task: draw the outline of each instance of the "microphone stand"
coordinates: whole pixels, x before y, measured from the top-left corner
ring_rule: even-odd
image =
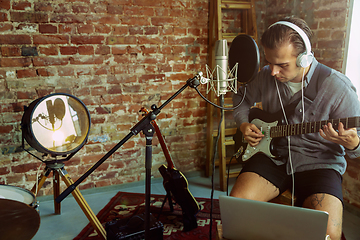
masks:
[[[185,85],[173,95],[164,103],[158,108],[155,104],[151,106],[152,111],[151,111],[146,115],[132,128],[131,127],[130,133],[126,136],[106,154],[96,163],[84,174],[76,181],[61,193],[55,200],[58,204],[71,193],[84,180],[94,171],[105,161],[118,149],[124,144],[133,136],[137,135],[142,130],[146,138],[146,152],[145,157],[146,175],[145,179],[146,183],[145,192],[145,240],[150,239],[150,205],[151,177],[152,155],[152,138],[154,133],[154,129],[151,123],[151,121],[156,119],[156,117],[164,107],[189,86],[196,89],[198,91],[197,87],[200,85],[201,74],[199,73],[192,78],[188,79]]]

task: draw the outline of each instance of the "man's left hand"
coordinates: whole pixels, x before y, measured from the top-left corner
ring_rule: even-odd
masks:
[[[323,127],[324,128],[319,130],[320,135],[325,139],[330,141],[341,145],[350,150],[354,150],[359,144],[359,138],[357,134],[357,129],[355,128],[344,129],[344,125],[340,122],[338,126],[338,131],[336,131],[333,127],[331,123],[327,123],[329,124],[323,126]]]

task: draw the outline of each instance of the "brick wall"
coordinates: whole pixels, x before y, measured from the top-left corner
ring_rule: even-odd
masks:
[[[183,86],[197,71],[204,70],[207,61],[208,25],[208,0],[163,1],[149,0],[118,0],[100,1],[94,0],[24,1],[2,0],[0,4],[0,110],[0,183],[31,189],[34,185],[38,170],[42,172],[44,165],[40,166],[41,162],[22,150],[20,124],[23,113],[23,107],[40,97],[56,92],[68,93],[82,100],[90,112],[92,124],[88,143],[72,158],[64,165],[70,176],[74,181],[130,132],[130,130],[141,118],[139,111],[142,106],[149,109],[152,104],[160,105]],[[183,171],[199,170],[203,168],[206,144],[206,105],[193,88],[187,88],[158,114],[157,122],[164,134],[177,168]],[[143,180],[145,173],[145,138],[138,134],[127,142],[80,185],[82,189]],[[156,136],[153,141],[153,175],[159,176],[157,169],[165,160]],[[41,188],[39,195],[52,194],[51,177]]]
[[[91,0],[75,1],[70,0],[48,1],[23,1],[1,0],[0,5],[0,42],[1,46],[0,69],[0,157],[0,183],[14,185],[30,189],[34,184],[40,163],[21,149],[20,123],[24,107],[39,97],[55,92],[66,92],[79,98],[85,103],[91,114],[92,125],[88,143],[65,166],[74,181],[124,137],[140,118],[138,111],[143,105],[149,109],[152,104],[160,105],[184,85],[186,80],[199,70],[203,70],[207,59],[208,27],[208,0],[183,1],[129,0],[95,1]],[[295,15],[304,18],[314,31],[313,49],[318,60],[340,71],[344,68],[343,63],[349,0],[279,0],[265,1],[255,0],[258,34],[259,38],[267,26],[284,16]],[[194,89],[187,89],[161,111],[157,121],[165,136],[176,166],[183,171],[199,170],[203,168],[205,155],[206,104],[197,95]],[[98,187],[144,179],[144,138],[138,135],[131,139],[81,184],[80,188]],[[348,160],[349,166],[344,176],[344,200],[360,207],[360,185],[357,160]],[[153,174],[158,176],[157,167],[166,161],[155,136],[153,154]],[[48,179],[39,194],[52,194],[52,183]],[[238,24],[231,24],[230,20],[239,16],[229,14],[226,25],[236,29]]]

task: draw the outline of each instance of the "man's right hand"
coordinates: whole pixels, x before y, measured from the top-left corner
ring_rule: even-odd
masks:
[[[257,146],[261,140],[264,136],[260,130],[253,124],[251,123],[245,122],[240,125],[240,128],[239,128],[243,135],[245,140],[253,147]]]

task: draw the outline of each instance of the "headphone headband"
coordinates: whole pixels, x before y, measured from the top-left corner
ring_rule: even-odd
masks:
[[[302,67],[306,67],[310,65],[313,59],[313,55],[311,51],[311,44],[309,39],[305,32],[299,27],[296,25],[290,22],[286,21],[278,21],[270,26],[269,28],[270,28],[275,25],[284,25],[289,27],[298,33],[302,39],[305,45],[306,51],[307,52],[302,53],[298,56],[297,65]]]

